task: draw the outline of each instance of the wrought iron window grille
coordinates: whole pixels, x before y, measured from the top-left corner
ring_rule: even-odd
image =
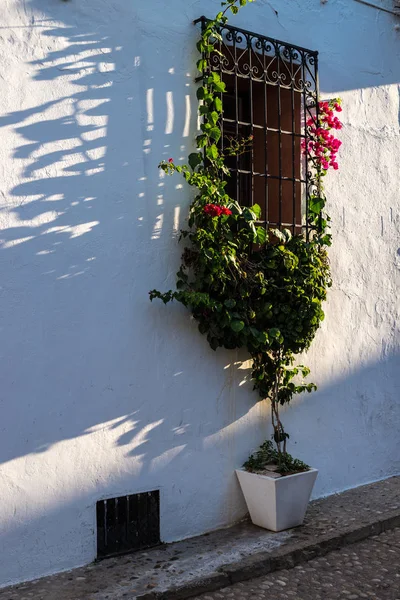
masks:
[[[207,65],[199,79],[206,79],[211,71],[217,71],[226,86],[226,92],[221,93],[223,111],[219,124],[222,132],[220,144],[222,151],[231,136],[238,138],[253,135],[253,144],[248,153],[226,161],[231,174],[226,188],[230,196],[244,205],[250,206],[256,203],[262,207],[262,213],[260,223],[267,228],[288,228],[294,234],[305,233],[308,239],[313,229],[309,216],[309,201],[311,196],[318,193],[317,170],[308,149],[310,139],[310,126],[318,124],[318,52],[271,38],[240,28],[221,23],[217,30],[223,40],[210,40],[217,50],[208,56],[203,55]],[[209,19],[203,16],[193,22],[201,24],[203,32]]]

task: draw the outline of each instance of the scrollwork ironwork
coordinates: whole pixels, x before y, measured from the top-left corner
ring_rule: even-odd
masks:
[[[301,202],[305,205],[305,220],[301,217],[302,226],[308,235],[312,228],[308,214],[309,199],[319,193],[318,168],[308,145],[312,142],[312,128],[318,124],[318,53],[310,50],[246,30],[221,23],[217,30],[220,37],[215,43],[216,51],[211,53],[208,68],[219,73],[222,80],[229,83],[231,94],[245,94],[247,89],[250,96],[250,107],[247,118],[238,116],[238,100],[234,103],[237,119],[222,116],[222,122],[226,121],[226,126],[237,131],[241,127],[253,133],[264,129],[264,144],[267,144],[270,135],[277,135],[279,154],[279,175],[268,173],[268,166],[265,164],[265,173],[255,173],[253,158],[250,166],[243,170],[238,167],[230,169],[238,178],[240,173],[247,173],[250,178],[263,176],[268,187],[268,178],[271,178],[271,187],[274,180],[278,180],[279,194],[279,220],[282,224],[282,191],[283,181],[291,181],[293,186],[293,207],[296,202],[296,185],[300,185]],[[253,123],[253,89],[258,89],[262,84],[264,103],[270,103],[269,96],[279,112],[273,128],[267,120],[267,109],[257,108],[264,112],[265,126]],[[282,138],[288,135],[292,136],[291,148],[292,173],[290,177],[283,175],[282,156]],[[291,99],[291,131],[287,131],[288,115],[282,115],[282,98]],[[293,208],[293,233],[300,225]],[[262,211],[268,224],[268,208],[266,203]],[[299,115],[295,117],[295,105]],[[197,21],[208,21],[203,17]],[[253,201],[253,192],[251,192],[251,204]],[[303,148],[302,154],[297,149]]]

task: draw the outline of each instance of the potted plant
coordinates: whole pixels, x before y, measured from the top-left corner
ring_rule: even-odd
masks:
[[[308,349],[324,316],[322,305],[331,281],[326,249],[332,242],[327,229],[329,218],[324,212],[325,203],[322,180],[330,167],[337,169],[336,154],[340,144],[330,130],[342,128],[333,111],[341,111],[339,99],[319,103],[305,125],[308,131],[307,142],[303,139],[302,150],[312,171],[313,193],[308,196],[308,226],[314,232],[312,236],[294,235],[287,229],[269,229],[259,225],[262,209],[256,204],[245,208],[226,193],[227,178],[230,174],[225,160],[248,151],[254,136],[231,140],[222,147],[218,144],[221,137],[220,117],[223,110],[221,95],[227,90],[218,73],[210,67],[210,55],[221,38],[219,27],[227,21],[226,12],[230,9],[235,15],[247,0],[227,0],[214,20],[203,22],[202,32],[197,47],[202,56],[197,63],[202,81],[196,95],[202,102],[199,111],[202,117],[201,132],[197,137],[197,151],[189,155],[187,164],[178,164],[171,158],[158,166],[169,176],[178,171],[197,193],[190,207],[188,229],[180,233],[186,243],[177,277],[176,291],[149,291],[150,300],[157,298],[166,303],[177,300],[190,309],[201,333],[206,335],[211,348],[246,348],[252,360],[252,381],[262,401],[270,401],[275,449],[268,440],[237,472],[253,521],[259,525],[276,531],[302,523],[317,471],[294,459],[287,452],[288,435],[284,429],[279,412],[280,406],[289,403],[295,394],[314,391],[316,385],[303,380],[310,372],[304,365],[294,366],[295,356]]]
[[[242,469],[236,471],[249,511],[253,524],[274,531],[279,531],[301,525],[305,516],[309,500],[318,472],[301,461],[294,459],[289,453],[281,454],[274,449],[271,441],[267,440],[260,447],[258,451],[247,460]]]
[[[272,436],[273,442],[268,440],[247,461],[242,468],[236,471],[253,523],[271,530],[277,531],[300,525],[303,521],[312,490],[318,471],[291,456],[286,449],[289,435],[285,430],[280,415],[280,407],[289,403],[294,395],[315,390],[315,384],[304,382],[310,371],[303,365],[294,365],[295,355],[308,348],[323,317],[321,303],[325,296],[326,288],[330,283],[326,254],[319,244],[306,244],[302,237],[291,237],[289,232],[275,232],[275,236],[282,236],[279,242],[268,243],[258,258],[262,266],[262,271],[268,285],[256,310],[260,314],[258,326],[268,333],[269,341],[268,346],[252,353],[253,362],[252,379],[257,390],[262,398],[269,401],[271,406]],[[266,315],[263,306],[270,307]]]

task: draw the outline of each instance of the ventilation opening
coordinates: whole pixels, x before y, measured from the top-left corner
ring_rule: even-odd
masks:
[[[97,527],[97,557],[102,558],[147,548],[160,544],[159,490],[98,501],[96,505]]]

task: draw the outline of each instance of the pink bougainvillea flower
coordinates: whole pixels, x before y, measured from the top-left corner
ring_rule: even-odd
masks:
[[[339,168],[336,158],[337,153],[342,143],[332,132],[332,130],[341,130],[343,125],[337,116],[335,116],[335,112],[342,112],[340,100],[336,101],[320,101],[318,106],[319,110],[319,114],[315,121],[313,117],[306,118],[306,133],[310,136],[311,140],[307,140],[303,139],[300,144],[303,155],[309,154],[315,161],[315,164],[326,171],[331,167],[336,170]]]

